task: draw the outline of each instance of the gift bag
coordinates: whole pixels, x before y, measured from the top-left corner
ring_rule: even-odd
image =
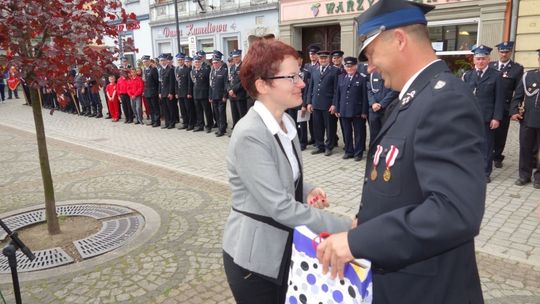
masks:
[[[316,246],[320,241],[319,237],[305,226],[300,226],[295,228],[293,236],[293,242],[287,294],[285,303],[291,304],[320,303],[328,304],[334,303],[368,304],[372,303],[372,286],[371,263],[366,260],[357,260],[344,266],[344,279],[340,280],[338,276],[333,280],[330,276],[330,272],[326,275],[322,275],[322,266],[318,261],[316,257]]]

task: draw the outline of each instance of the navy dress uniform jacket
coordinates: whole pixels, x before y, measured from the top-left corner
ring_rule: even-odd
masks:
[[[191,77],[193,84],[193,99],[208,99],[209,93],[209,78],[210,70],[202,67],[198,70],[193,68],[191,71]]]
[[[523,66],[517,63],[510,60],[506,64],[503,69],[499,71],[502,79],[501,83],[504,96],[503,98],[504,100],[503,108],[505,112],[509,111],[510,106],[515,90],[520,82],[524,72]],[[495,70],[499,70],[499,61],[494,61],[490,62],[489,66]]]
[[[363,114],[367,115],[368,111],[367,91],[366,82],[366,75],[356,72],[353,76],[351,80],[347,74],[341,74],[338,78],[338,86],[335,93],[334,99],[334,106],[336,106],[336,110],[340,115],[342,117],[348,118],[359,117]]]
[[[529,128],[540,128],[540,69],[532,70],[525,73],[519,83],[511,106],[510,115],[518,114],[518,107],[521,102],[524,102],[525,112],[522,122]]]
[[[144,85],[144,96],[147,97],[151,97],[156,96],[158,95],[159,87],[159,79],[158,72],[157,68],[151,66],[149,67],[144,69],[145,80]]]
[[[181,98],[186,98],[188,94],[189,95],[192,95],[191,90],[190,83],[190,73],[191,69],[188,66],[184,65],[183,66],[179,66],[175,67],[175,76],[176,80],[177,88],[176,94]]]
[[[229,83],[228,78],[228,69],[226,65],[222,64],[219,70],[212,69],[210,75],[209,99],[216,100],[222,100],[223,98],[227,98],[228,94]]]
[[[463,80],[468,84],[476,98],[483,114],[483,121],[487,123],[493,119],[501,121],[503,117],[504,105],[504,95],[502,81],[498,71],[489,67],[488,67],[479,80],[475,69],[466,72],[463,76]]]
[[[170,94],[175,94],[175,90],[176,82],[175,77],[174,70],[173,66],[169,65],[165,68],[163,68],[159,70],[161,77],[160,76],[161,81],[159,87],[159,94],[161,94],[161,98],[165,98],[166,97]]]
[[[317,110],[327,110],[332,106],[335,91],[337,88],[337,82],[338,76],[340,72],[339,69],[333,66],[327,66],[323,74],[321,74],[321,68],[312,68],[311,73],[310,85],[309,86],[307,98],[307,104],[312,104],[313,108]]]
[[[381,76],[377,73],[373,73],[368,76],[367,83],[369,104],[370,108],[374,103],[378,103],[381,105],[381,109],[376,113],[383,113],[384,109],[386,109],[395,98],[400,94],[388,88],[384,87],[384,81]]]
[[[240,72],[242,63],[241,62],[238,66],[234,65],[232,65],[230,69],[229,90],[231,90],[235,93],[236,97],[236,98],[233,99],[243,100],[247,98],[247,96],[246,92],[241,83],[240,76]]]
[[[370,148],[367,163],[360,209],[358,215],[358,227],[349,231],[348,240],[352,255],[372,260],[374,303],[432,304],[483,303],[482,294],[475,257],[474,238],[479,232],[484,210],[486,188],[483,163],[484,139],[484,129],[480,113],[473,96],[464,83],[454,76],[443,61],[437,61],[421,72],[398,105],[391,113]],[[399,149],[395,163],[390,169],[391,177],[387,182],[382,179],[385,168],[385,157],[392,144]],[[376,145],[381,145],[384,149],[376,170],[379,176],[374,180],[370,179]]]

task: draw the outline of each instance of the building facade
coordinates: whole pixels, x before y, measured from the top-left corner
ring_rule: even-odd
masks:
[[[176,24],[175,5],[174,0],[150,0],[150,7],[151,46],[154,54],[169,53],[175,54],[180,51],[191,55],[198,50],[203,50],[209,54],[215,49],[227,54],[234,49],[247,49],[249,35],[255,35],[259,36],[272,33],[277,36],[278,28],[278,0],[208,0],[194,1],[177,0],[178,28]]]
[[[525,66],[526,70],[539,68],[538,56],[537,49],[540,49],[540,1],[536,0],[521,0],[519,3],[519,15],[517,24],[516,49],[515,60]]]
[[[442,58],[449,62],[454,70],[459,70],[461,65],[468,65],[468,55],[472,46],[481,43],[492,46],[502,41],[508,34],[510,25],[508,11],[511,7],[506,0],[419,0],[418,2],[435,5],[436,9],[427,15],[429,31],[433,47]],[[280,39],[300,49],[306,50],[308,45],[315,43],[325,50],[342,49],[346,55],[357,55],[356,37],[357,25],[355,18],[372,5],[378,0],[280,0]]]

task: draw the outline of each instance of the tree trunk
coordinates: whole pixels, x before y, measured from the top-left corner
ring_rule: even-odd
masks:
[[[58,234],[61,232],[56,211],[56,204],[55,200],[53,182],[51,174],[47,148],[42,112],[41,102],[40,100],[39,93],[35,88],[30,88],[30,97],[33,113],[36,131],[40,165],[44,189],[45,203],[46,214],[48,231],[50,235]]]

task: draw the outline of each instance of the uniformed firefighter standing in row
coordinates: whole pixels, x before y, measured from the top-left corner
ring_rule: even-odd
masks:
[[[179,129],[193,130],[195,123],[195,107],[192,96],[192,89],[190,73],[191,73],[191,68],[185,65],[185,54],[180,53],[176,55],[177,62],[177,66],[175,68],[175,75],[177,87],[176,88],[176,97],[178,101],[181,116],[182,120],[182,124]]]
[[[369,104],[369,108],[368,117],[370,133],[370,145],[378,134],[382,126],[382,120],[386,110],[394,100],[398,97],[399,93],[385,87],[384,81],[379,73],[375,71],[369,74],[367,84],[367,96]]]
[[[159,82],[160,80],[159,90],[160,106],[162,115],[165,120],[165,125],[160,128],[165,129],[172,129],[175,127],[176,119],[174,113],[175,109],[177,112],[177,107],[173,104],[176,103],[175,95],[176,85],[174,70],[174,68],[171,64],[171,60],[173,59],[171,54],[161,54],[159,60],[159,62],[161,67],[159,71]]]
[[[519,154],[519,177],[514,184],[523,186],[531,182],[531,177],[534,177],[534,188],[540,189],[540,69],[536,69],[525,73],[519,83],[512,101],[510,112],[512,120],[520,122],[520,126],[519,141],[520,145]],[[538,63],[540,68],[540,49],[538,49]]]
[[[333,102],[336,109],[336,116],[340,118],[345,148],[345,152],[342,158],[347,159],[352,158],[356,161],[362,160],[365,149],[366,135],[366,121],[368,114],[367,83],[367,75],[358,71],[357,59],[354,57],[346,57],[344,66],[346,73],[338,75],[338,83]]]
[[[511,60],[514,43],[513,41],[506,41],[497,45],[499,56],[499,60],[490,62],[490,67],[499,71],[502,81],[502,85],[504,93],[504,99],[503,114],[500,126],[495,130],[494,141],[494,153],[493,158],[495,168],[502,168],[504,157],[503,153],[507,137],[510,121],[510,113],[509,115],[510,104],[514,94],[514,92],[523,75],[523,66]]]
[[[193,59],[193,66],[190,77],[191,77],[193,85],[193,95],[196,111],[196,122],[194,132],[202,131],[206,128],[206,132],[210,133],[214,123],[213,119],[212,110],[208,99],[209,95],[209,79],[210,69],[203,66],[203,58],[196,55]],[[205,117],[206,119],[206,126],[205,123]]]
[[[319,58],[317,54],[320,50],[320,47],[316,45],[312,45],[308,47],[308,49],[310,62],[304,64],[302,71],[304,74],[304,80],[305,86],[303,90],[303,98],[302,111],[305,112],[307,111],[307,98],[309,91],[309,87],[311,79],[312,69],[318,69],[320,66],[319,62]],[[314,144],[314,140],[313,119],[313,115],[310,115],[308,122],[301,124],[302,133],[300,138],[301,149],[304,150],[306,149],[307,145]],[[308,137],[308,131],[309,133],[309,140]]]
[[[209,100],[212,104],[214,118],[217,122],[218,129],[215,133],[218,138],[226,134],[227,124],[226,108],[229,84],[228,80],[229,74],[227,66],[222,60],[223,54],[216,50],[213,52],[212,67],[210,75]]]
[[[485,128],[485,149],[484,153],[485,169],[485,178],[487,184],[491,182],[491,174],[493,167],[493,158],[494,130],[498,128],[503,117],[503,108],[504,104],[501,78],[497,70],[489,67],[489,55],[492,49],[484,45],[480,45],[471,51],[474,53],[474,69],[468,71],[463,75],[463,79],[470,87],[478,102],[478,105],[483,117]]]
[[[146,55],[142,57],[144,67],[144,71],[145,83],[143,96],[147,99],[149,105],[150,111],[150,119],[151,121],[149,125],[153,127],[158,127],[160,124],[160,119],[159,94],[159,78],[158,71],[156,67],[151,65],[150,56]]]
[[[231,104],[231,112],[233,123],[233,129],[236,124],[247,112],[247,94],[241,83],[240,78],[240,72],[242,64],[242,50],[233,50],[232,55],[233,63],[230,68],[229,73],[229,89],[228,93]]]
[[[331,155],[336,142],[337,118],[333,115],[335,108],[332,104],[332,101],[337,84],[337,80],[339,73],[339,69],[333,66],[329,65],[329,60],[330,52],[324,50],[318,52],[320,68],[312,68],[311,77],[307,99],[307,107],[308,111],[312,112],[313,117],[315,140],[316,150],[312,151],[312,154],[324,153],[326,157]]]

